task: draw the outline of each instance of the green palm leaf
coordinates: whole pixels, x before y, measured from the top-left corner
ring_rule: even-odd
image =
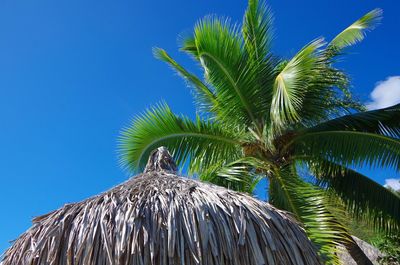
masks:
[[[351,169],[346,168],[334,163],[325,160],[317,162],[313,168],[315,175],[323,186],[333,189],[338,196],[342,199],[346,206],[349,213],[357,218],[362,219],[366,222],[372,224],[375,228],[389,232],[398,231],[400,224],[400,198],[395,194],[369,178]]]
[[[301,134],[294,139],[288,148],[293,148],[296,156],[300,157],[305,156],[317,159],[322,158],[326,159],[344,166],[354,166],[361,167],[367,165],[371,167],[390,167],[400,171],[400,140],[382,135],[372,133],[353,131],[319,131]]]
[[[345,73],[340,70],[333,67],[329,58],[325,56],[321,56],[319,65],[310,78],[307,88],[304,93],[301,109],[299,111],[299,115],[301,118],[301,123],[307,127],[312,126],[328,119],[334,116],[342,115],[354,109],[359,110],[360,108],[360,104],[352,99],[348,86],[348,79]]]
[[[264,59],[270,56],[270,49],[272,38],[272,22],[273,20],[271,11],[263,0],[249,0],[249,4],[244,16],[244,20],[242,28],[242,32],[246,50],[249,55],[255,63],[260,63]]]
[[[242,34],[244,42],[244,46],[247,58],[247,69],[252,69],[253,74],[251,78],[255,81],[250,84],[255,87],[255,90],[262,91],[262,95],[255,95],[258,96],[263,96],[263,101],[258,102],[258,117],[262,117],[262,125],[266,125],[269,121],[264,119],[269,118],[269,113],[271,105],[271,101],[273,92],[273,85],[277,74],[276,67],[278,61],[275,56],[271,53],[271,44],[273,37],[273,19],[272,12],[264,0],[249,0],[248,7],[245,13],[242,29]]]
[[[289,61],[286,64],[277,76],[275,80],[271,108],[270,113],[271,119],[277,127],[282,127],[286,124],[295,122],[300,120],[299,112],[302,106],[305,92],[306,92],[313,74],[317,69],[320,62],[320,58],[319,48],[321,48],[323,44],[322,39],[319,39],[306,46]]]
[[[240,146],[240,132],[235,132],[224,127],[215,122],[202,121],[198,116],[194,122],[186,117],[181,117],[174,114],[166,104],[160,104],[135,119],[130,127],[124,130],[120,139],[120,143],[121,162],[126,168],[139,170],[143,168],[150,153],[154,149],[160,146],[166,146],[172,153],[178,164],[183,165],[187,160],[189,163],[189,170],[196,171],[202,167],[206,168],[215,163],[226,160],[227,158],[234,159],[239,157],[241,151]]]
[[[225,164],[219,163],[212,165],[210,168],[204,169],[199,172],[199,176],[200,180],[208,182],[231,189],[238,191],[245,192],[252,194],[256,186],[262,178],[264,176],[261,174],[256,172],[257,165],[262,162],[254,158],[249,157],[245,157]]]
[[[263,118],[266,113],[266,106],[270,105],[268,100],[270,94],[266,88],[268,84],[272,79],[273,72],[269,71],[270,67],[265,64],[256,64],[252,62],[243,47],[244,43],[238,27],[231,25],[228,20],[221,20],[214,17],[206,17],[196,25],[193,38],[187,38],[184,44],[189,46],[183,48],[190,51],[201,64],[205,72],[206,81],[212,85],[219,103],[224,115],[220,115],[220,119],[231,125],[233,124],[241,126],[251,127],[261,135]]]
[[[373,133],[388,136],[395,138],[400,138],[400,104],[386,108],[352,114],[340,117],[317,125],[317,126],[308,129],[305,131],[311,132],[334,131],[336,130],[339,131],[343,130],[348,131],[355,131]]]
[[[228,20],[222,22],[216,18],[205,18],[195,27],[195,39],[199,58],[205,70],[207,80],[215,87],[218,98],[224,98],[226,103],[230,103],[230,107],[226,106],[227,116],[231,116],[235,111],[238,117],[243,118],[242,122],[249,124],[250,123],[256,124],[256,115],[249,98],[244,95],[244,87],[240,87],[241,69],[241,65],[245,65],[245,60],[242,48],[242,42],[237,27],[231,26]]]
[[[321,256],[325,258],[328,264],[339,264],[339,261],[335,253],[339,250],[337,248],[339,244],[349,244],[350,237],[346,230],[337,220],[330,211],[324,196],[324,191],[304,181],[298,176],[293,167],[287,167],[279,171],[275,171],[274,176],[270,178],[270,187],[269,194],[270,202],[279,208],[287,210],[293,213],[297,219],[303,223],[307,233],[310,238],[319,249]]]
[[[154,48],[153,53],[156,58],[165,62],[174,70],[186,80],[187,80],[190,85],[195,89],[196,100],[197,106],[198,104],[199,110],[206,112],[217,112],[218,105],[217,100],[215,96],[213,91],[196,76],[188,71],[182,66],[175,61],[165,50],[158,48]]]
[[[335,49],[342,49],[349,46],[354,45],[354,44],[363,40],[365,36],[365,34],[368,30],[372,30],[380,21],[382,17],[382,9],[374,9],[368,13],[352,24],[339,34],[330,42],[329,46]]]

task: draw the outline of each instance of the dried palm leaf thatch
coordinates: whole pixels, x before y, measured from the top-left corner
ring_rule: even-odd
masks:
[[[298,223],[286,213],[276,209],[267,203],[259,201],[246,194],[231,191],[224,188],[181,177],[175,175],[176,166],[165,148],[160,148],[151,155],[145,172],[106,192],[78,203],[69,204],[55,211],[34,219],[32,227],[18,238],[4,254],[2,265],[38,264],[71,265],[112,265],[133,264],[137,265],[158,264],[167,265],[218,264],[247,265],[278,264],[321,264],[315,249]]]

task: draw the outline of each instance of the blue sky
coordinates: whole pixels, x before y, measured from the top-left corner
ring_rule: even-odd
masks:
[[[220,14],[240,21],[247,1],[176,0],[164,1],[95,1],[65,0],[15,1],[6,0],[0,2],[0,184],[0,253],[9,246],[8,242],[28,228],[32,217],[46,213],[67,203],[78,201],[103,191],[127,179],[128,175],[119,168],[117,161],[117,138],[121,129],[136,115],[152,104],[165,100],[175,112],[192,115],[194,111],[191,95],[184,83],[165,65],[153,58],[151,50],[153,46],[163,47],[191,70],[195,65],[184,55],[177,51],[177,35],[190,31],[197,20],[206,14]],[[381,7],[384,11],[383,24],[368,35],[365,41],[352,49],[340,65],[351,74],[354,94],[366,103],[370,101],[370,94],[378,82],[393,76],[390,83],[380,83],[386,87],[377,91],[377,100],[400,100],[396,93],[389,97],[384,96],[399,88],[400,64],[400,29],[399,2],[391,0],[360,1],[270,0],[269,3],[275,14],[276,39],[273,49],[279,55],[289,57],[308,42],[320,36],[325,36],[328,40],[365,13],[376,7]],[[364,171],[383,184],[385,179],[400,177],[391,171]]]

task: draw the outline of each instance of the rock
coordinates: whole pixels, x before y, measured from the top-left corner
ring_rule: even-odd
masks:
[[[384,256],[385,255],[381,252],[375,247],[364,241],[354,236],[353,237],[353,238],[366,255],[373,263],[374,264],[379,265],[378,260],[380,258]],[[344,247],[341,247],[341,250],[338,256],[343,265],[357,265],[357,264],[350,255],[345,249]]]

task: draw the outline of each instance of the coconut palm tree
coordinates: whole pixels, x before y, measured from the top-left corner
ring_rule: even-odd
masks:
[[[183,38],[181,50],[190,55],[201,67],[205,77],[200,78],[187,70],[160,48],[153,49],[155,56],[168,64],[187,81],[193,89],[198,114],[195,120],[176,114],[164,103],[155,106],[134,120],[132,125],[123,132],[121,138],[121,163],[131,170],[142,170],[152,149],[162,145],[166,146],[180,165],[186,165],[190,173],[196,173],[200,179],[241,191],[251,192],[261,178],[268,178],[268,200],[277,207],[292,212],[295,217],[303,223],[310,239],[318,246],[321,256],[331,263],[337,263],[336,251],[338,244],[344,244],[358,264],[371,264],[336,217],[339,212],[337,205],[341,205],[356,217],[368,220],[377,228],[387,231],[398,231],[400,220],[400,199],[372,180],[355,170],[363,166],[400,168],[400,105],[366,112],[361,104],[352,99],[346,74],[334,66],[335,60],[341,56],[346,48],[362,40],[366,32],[374,27],[381,19],[381,9],[376,9],[368,13],[340,33],[329,43],[320,38],[309,43],[290,59],[279,58],[271,50],[273,17],[265,3],[257,0],[250,0],[242,25],[234,24],[228,19],[208,15],[197,23],[191,36]]]

